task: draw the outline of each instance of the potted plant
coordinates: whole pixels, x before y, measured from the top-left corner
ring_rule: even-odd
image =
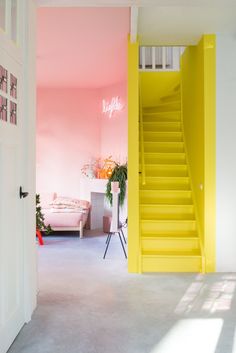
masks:
[[[42,210],[40,204],[40,195],[38,194],[36,194],[36,231],[42,231],[46,233],[47,235],[51,233],[53,231],[50,225],[50,223],[47,227],[44,222],[44,216],[42,212]]]
[[[111,186],[111,182],[119,182],[120,193],[119,196],[120,205],[122,206],[124,203],[126,192],[127,171],[127,163],[122,165],[115,163],[115,166],[112,172],[110,178],[109,176],[108,182],[106,188],[106,196],[111,206],[112,204],[112,199]]]

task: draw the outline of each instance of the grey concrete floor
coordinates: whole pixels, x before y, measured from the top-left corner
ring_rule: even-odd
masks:
[[[236,353],[235,331],[236,321],[236,274],[215,274],[211,275],[187,274],[150,274],[140,275],[127,273],[127,264],[117,238],[113,238],[106,260],[102,259],[106,237],[89,232],[83,240],[73,236],[47,237],[45,246],[39,248],[39,285],[38,306],[30,323],[24,326],[8,353],[177,353]]]

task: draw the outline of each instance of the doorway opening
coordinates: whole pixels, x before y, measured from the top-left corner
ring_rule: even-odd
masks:
[[[37,118],[36,141],[36,190],[40,197],[40,202],[46,225],[50,225],[53,230],[50,239],[43,233],[45,247],[62,235],[66,238],[75,237],[86,243],[88,236],[101,238],[108,230],[111,218],[111,208],[105,196],[108,178],[116,164],[123,165],[127,163],[127,95],[126,91],[127,79],[127,38],[129,31],[129,8],[44,8],[37,9]],[[121,210],[121,221],[125,222],[127,217],[126,204]],[[98,251],[97,256],[102,257],[102,253]]]

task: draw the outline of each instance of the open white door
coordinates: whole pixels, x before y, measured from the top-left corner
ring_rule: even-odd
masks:
[[[24,27],[21,16],[22,12],[28,8],[28,1],[5,0],[0,2],[1,6],[0,25],[5,30],[0,32],[0,353],[5,353],[8,349],[24,324],[29,319],[32,312],[27,308],[26,297],[32,308],[29,291],[32,291],[29,272],[27,268],[33,265],[30,261],[34,258],[29,254],[35,250],[30,248],[33,243],[29,236],[28,224],[33,221],[29,219],[33,213],[28,212],[29,206],[28,200],[20,196],[20,187],[28,188],[27,175],[29,168],[34,168],[27,155],[28,132],[27,119],[29,106],[26,102],[27,84],[28,80],[25,67],[28,56],[24,51],[28,46],[28,34]],[[21,39],[18,32],[21,27]],[[18,45],[21,40],[22,48]],[[36,235],[31,233],[31,237]]]
[[[21,81],[22,73],[21,66],[10,57],[7,53],[1,52],[0,61],[0,70],[6,73],[6,82],[1,78],[2,83],[7,89],[7,93],[0,89],[0,196],[0,266],[1,270],[0,275],[0,313],[1,317],[0,334],[0,345],[3,345],[3,352],[7,349],[24,323],[24,252],[23,207],[23,201],[19,196],[19,188],[23,181],[23,172],[22,168],[23,156],[23,123],[22,121],[23,117],[21,104],[22,100],[20,94]],[[10,81],[14,77],[16,81],[16,86],[17,98],[13,98],[11,94]]]

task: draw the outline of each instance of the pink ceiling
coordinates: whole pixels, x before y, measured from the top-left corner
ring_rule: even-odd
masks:
[[[102,87],[126,80],[126,57],[127,37],[129,30],[129,8],[39,8],[38,13],[37,70],[37,82],[38,86],[62,86],[89,87],[93,88]]]

